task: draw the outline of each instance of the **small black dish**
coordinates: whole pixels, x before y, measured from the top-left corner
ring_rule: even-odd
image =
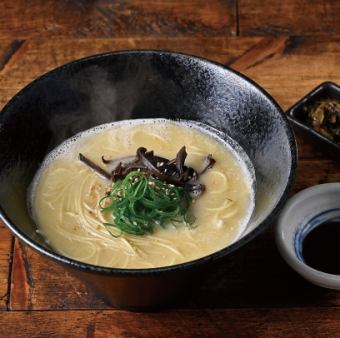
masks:
[[[324,82],[310,92],[295,104],[287,111],[288,115],[288,118],[293,125],[296,132],[310,141],[319,149],[326,152],[336,160],[340,162],[340,146],[317,131],[311,126],[304,121],[305,110],[304,109],[312,106],[319,101],[326,99],[335,99],[340,101],[340,87],[332,82]]]

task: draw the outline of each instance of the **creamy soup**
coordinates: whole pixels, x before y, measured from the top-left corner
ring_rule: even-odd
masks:
[[[155,119],[128,121],[104,125],[88,130],[65,142],[46,157],[32,184],[29,197],[32,214],[40,232],[53,249],[66,256],[87,263],[106,267],[125,268],[150,268],[173,265],[196,259],[210,254],[228,246],[240,237],[248,222],[254,207],[254,196],[252,176],[241,158],[232,147],[197,124]],[[184,144],[188,154],[185,164],[199,171],[207,154],[211,154],[217,163],[200,177],[200,182],[206,186],[205,192],[191,204],[190,211],[196,218],[193,228],[183,224],[170,224],[165,227],[157,227],[154,232],[140,236],[123,233],[117,237],[113,237],[103,225],[109,216],[102,212],[98,203],[112,183],[99,175],[79,160],[80,152],[105,169],[101,158],[119,158],[134,155],[138,147],[142,146],[165,158],[172,159]]]

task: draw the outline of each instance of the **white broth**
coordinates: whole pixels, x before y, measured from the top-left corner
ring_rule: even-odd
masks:
[[[103,125],[79,134],[63,143],[46,157],[31,186],[29,200],[32,214],[39,231],[56,251],[66,256],[83,262],[101,266],[119,268],[151,268],[172,265],[189,261],[208,255],[228,246],[240,237],[248,222],[254,208],[253,178],[242,158],[231,146],[193,122],[177,122],[161,119],[133,120]],[[123,233],[117,238],[111,236],[102,222],[108,222],[107,215],[101,212],[99,202],[112,183],[99,175],[79,160],[79,152],[105,169],[101,159],[102,155],[107,159],[118,158],[134,155],[141,146],[153,151],[156,155],[172,159],[184,144],[188,154],[185,164],[199,171],[202,167],[205,157],[210,153],[217,162],[200,177],[200,182],[206,186],[206,190],[190,207],[190,211],[197,218],[193,227],[189,227],[185,224],[168,225],[164,228],[158,227],[153,233],[140,236]]]

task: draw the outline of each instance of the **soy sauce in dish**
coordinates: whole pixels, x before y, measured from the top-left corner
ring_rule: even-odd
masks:
[[[332,274],[340,274],[340,221],[329,221],[319,225],[309,233],[307,235],[303,242],[302,248],[302,252],[305,263],[316,270]]]

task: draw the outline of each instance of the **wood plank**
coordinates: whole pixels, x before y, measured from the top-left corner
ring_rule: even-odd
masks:
[[[193,293],[188,301],[193,307],[208,308],[217,307],[221,308],[230,307],[295,307],[299,306],[303,307],[318,306],[323,307],[340,305],[340,292],[320,288],[310,284],[292,270],[283,260],[277,250],[275,242],[275,221],[273,225],[255,240],[252,241],[243,248],[228,256],[209,278],[197,289]],[[313,185],[324,183],[340,181],[340,165],[332,161],[306,160],[301,160],[298,164],[296,179],[292,194]]]
[[[0,68],[0,107],[2,107],[14,94],[31,81],[40,75],[54,68],[70,61],[94,54],[118,50],[135,49],[161,49],[179,51],[206,57],[219,62],[224,63],[231,59],[236,58],[246,52],[252,44],[260,40],[256,38],[231,39],[217,38],[156,38],[134,39],[130,38],[128,39],[59,39],[54,40],[48,39],[38,39],[22,42],[18,49],[13,49],[13,45],[18,46],[19,40],[0,40],[0,65],[2,64],[2,71]]]
[[[200,50],[201,55],[214,59],[220,62],[231,62],[239,69],[248,72],[254,71],[254,77],[258,76],[260,81],[268,81],[267,73],[271,74],[270,80],[274,79],[274,71],[270,68],[281,69],[266,65],[270,58],[262,62],[268,55],[285,65],[283,69],[287,70],[288,64],[287,57],[295,61],[295,68],[302,65],[301,59],[305,61],[308,54],[308,47],[316,45],[315,39],[296,46],[297,56],[286,54],[282,51],[293,41],[279,39],[243,38],[239,40],[227,39],[150,39],[146,41],[133,39],[128,40],[122,39],[107,40],[101,39],[91,41],[87,40],[56,40],[52,41],[38,40],[23,43],[7,62],[0,75],[0,88],[5,94],[16,90],[30,81],[40,73],[73,59],[97,52],[102,52],[112,49],[123,49],[131,47],[144,48],[158,48],[165,45],[170,49],[181,50],[185,49],[190,52],[196,53]],[[58,276],[63,274],[63,270],[59,267],[50,265],[29,249],[27,254],[17,243],[15,249],[11,305],[11,309],[25,309],[29,308],[38,309],[104,307],[102,301],[97,299],[95,295],[87,292],[79,282],[67,275],[64,283],[60,285]],[[296,190],[321,182],[334,181],[340,181],[338,166],[330,161],[308,161],[300,163]],[[335,51],[336,61],[339,55],[335,43],[321,41],[324,45]],[[227,291],[226,298],[221,298],[224,303],[227,298],[227,304],[234,306],[238,300],[231,297]],[[14,43],[6,41],[3,50],[10,50]],[[293,85],[287,95],[291,97],[297,86]],[[329,68],[337,74],[335,64],[329,63]],[[256,303],[256,299],[250,299],[248,294],[248,304]],[[31,266],[32,273],[25,272],[27,266]],[[237,284],[234,279],[225,284],[228,286],[233,283]],[[45,279],[45,271],[49,271],[49,277]],[[276,80],[274,89],[278,89],[279,85]],[[78,294],[70,291],[74,287]],[[234,290],[233,294],[240,294],[241,287],[238,293]],[[249,275],[245,274],[242,278],[246,279]],[[253,66],[254,58],[257,64]],[[53,286],[52,293],[49,285]],[[318,76],[316,72],[312,76]],[[272,52],[277,55],[271,56]]]
[[[238,58],[229,63],[231,66],[245,74],[262,86],[277,100],[285,111],[315,87],[325,81],[332,81],[340,84],[340,70],[338,66],[340,62],[340,36],[336,37],[300,37],[302,36],[288,37],[283,36],[279,37],[266,37],[254,42],[247,51]]]
[[[6,100],[19,89],[40,74],[61,64],[86,55],[118,49],[135,48],[164,48],[187,52],[204,56],[222,63],[228,63],[252,77],[269,90],[284,105],[291,105],[300,95],[329,76],[340,80],[338,64],[340,54],[339,39],[328,40],[321,38],[288,39],[290,38],[248,38],[232,39],[228,38],[170,39],[89,39],[49,40],[39,39],[22,43],[11,40],[0,40],[0,57],[4,60],[0,78],[0,99]],[[42,260],[41,257],[29,250],[25,251],[16,243],[13,275],[12,294],[10,305],[12,309],[51,309],[104,307],[103,302],[72,277],[65,275],[63,283],[60,283],[59,275],[64,276],[63,270]],[[276,279],[267,281],[266,268],[276,266],[276,262],[265,263],[262,268],[264,276],[260,284],[265,286],[259,294],[254,289],[254,279],[248,278],[254,271],[252,266],[242,268],[243,274],[238,275],[239,266],[231,260],[227,270],[217,271],[216,276],[226,276],[219,280],[214,277],[206,284],[205,298],[194,296],[190,298],[185,306],[209,306],[209,299],[214,299],[213,306],[236,306],[240,304],[258,306],[270,285],[277,285],[285,290],[283,282],[287,272],[284,264],[278,265],[278,271],[274,274]],[[317,183],[340,180],[338,167],[334,162],[313,160],[300,162],[295,191]],[[275,257],[275,246],[267,246],[274,241],[270,234],[263,238],[262,246],[270,248],[259,256],[257,247],[250,246],[248,256],[258,257],[253,266],[259,265],[263,257]],[[339,304],[339,297],[332,292],[322,295],[324,305]],[[277,289],[272,288],[272,299],[269,304],[284,305],[289,292],[283,293],[284,297],[275,298]],[[302,283],[296,298],[291,300],[292,304],[304,302],[308,297],[300,299],[298,295],[305,294],[306,283]],[[305,151],[306,147],[302,144],[299,155],[315,156],[312,150]],[[242,265],[248,255],[243,252],[238,260]],[[217,281],[224,286],[224,296],[221,297],[221,288],[216,286]],[[295,274],[291,271],[292,284],[297,280]],[[247,297],[242,298],[243,290],[254,290],[246,293]],[[234,271],[235,278],[229,278],[229,271]],[[314,290],[307,294],[313,299]],[[304,76],[299,82],[299,73]],[[31,270],[30,274],[26,271],[28,266]]]
[[[296,133],[293,128],[296,138],[298,149],[298,155],[300,159],[334,159],[329,152],[322,147],[322,145],[316,144],[310,140],[307,139],[298,132]]]
[[[266,89],[278,102],[286,110],[309,91],[322,82],[328,80],[340,83],[340,70],[338,66],[340,62],[340,37],[325,38],[321,37],[279,37],[251,38],[243,37],[241,38],[205,38],[189,39],[185,38],[167,39],[161,38],[139,39],[77,39],[57,40],[41,39],[23,42],[20,45],[20,40],[0,40],[0,51],[5,50],[2,54],[8,55],[15,46],[19,47],[6,63],[0,74],[0,106],[4,105],[6,101],[20,89],[39,75],[62,64],[84,56],[107,51],[138,48],[164,49],[190,53],[205,57],[229,65],[242,72],[256,81]]]
[[[340,328],[340,309],[329,308],[325,309],[316,308],[266,309],[251,309],[228,309],[193,311],[187,310],[183,311],[175,310],[156,313],[135,313],[111,310],[101,311],[87,311],[11,312],[3,313],[0,318],[1,329],[7,338],[14,337],[102,337],[233,337],[237,336],[252,337],[338,337]]]
[[[307,283],[285,264],[277,252],[272,227],[256,240],[252,242],[242,249],[227,257],[219,267],[202,283],[200,287],[195,289],[185,302],[178,306],[185,307],[221,307],[294,306],[321,306],[340,305],[340,294],[335,291],[320,289]],[[14,253],[12,276],[12,289],[10,303],[10,309],[15,310],[77,309],[106,308],[105,303],[76,279],[65,272],[63,267],[52,263],[38,254],[16,242]],[[296,181],[294,188],[295,192],[312,185],[329,182],[340,182],[340,176],[339,165],[332,161],[304,160],[299,162]]]
[[[12,245],[12,236],[9,231],[0,220],[0,310],[6,309],[7,305],[8,295],[8,281],[10,270],[11,247]]]
[[[75,278],[67,273],[62,266],[48,260],[21,243],[16,238],[14,248],[12,275],[11,295],[9,305],[9,309],[13,310],[20,309],[64,309],[75,308],[79,309],[84,308],[101,308],[105,307],[104,302],[89,290],[86,290],[85,286]]]
[[[323,35],[328,36],[332,34],[338,34],[340,31],[340,2],[335,0],[327,0],[323,1],[315,0],[287,0],[283,1],[271,0],[258,1],[250,0],[241,0],[239,3],[239,29],[241,35],[279,35],[283,34],[290,35]]]
[[[295,192],[299,191],[313,185],[331,182],[340,182],[340,166],[339,162],[328,160],[322,161],[315,159],[317,160],[303,160],[299,161],[297,171],[297,175],[294,187]]]
[[[340,82],[340,71],[338,66],[340,59],[340,38],[327,39],[323,38],[279,37],[281,38],[261,38],[219,39],[145,39],[98,39],[89,41],[81,39],[72,40],[37,40],[24,42],[8,62],[1,73],[0,82],[3,93],[1,100],[2,105],[17,90],[42,73],[62,64],[87,55],[114,50],[140,48],[166,49],[190,53],[206,57],[219,62],[227,64],[251,77],[269,91],[279,102],[285,110],[314,87],[325,80]],[[3,49],[9,48],[15,41],[0,40],[0,45],[4,45]],[[13,88],[11,93],[5,93],[8,88]],[[331,57],[327,54],[332,50]]]
[[[9,0],[3,0],[0,15],[0,38],[28,39],[34,37],[84,37],[88,38],[109,37],[188,36],[227,36],[236,34],[236,0],[226,1],[218,0],[207,2],[203,0],[170,0],[158,1],[154,0],[142,1],[137,0],[117,1],[104,0],[94,1],[81,0],[77,1],[69,1],[37,0],[29,3],[24,0],[13,1]]]

